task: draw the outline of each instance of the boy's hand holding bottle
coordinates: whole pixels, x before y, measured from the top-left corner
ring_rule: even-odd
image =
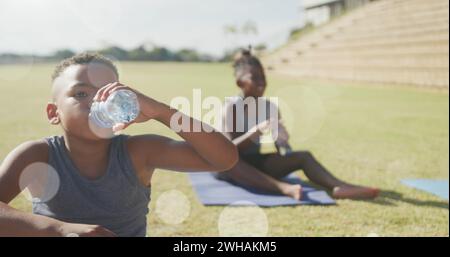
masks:
[[[111,128],[115,131],[124,129],[133,123],[140,123],[145,122],[151,119],[157,119],[159,115],[166,106],[163,104],[149,97],[144,95],[136,90],[117,82],[115,82],[104,86],[98,90],[93,100],[89,117],[97,126],[105,128]]]

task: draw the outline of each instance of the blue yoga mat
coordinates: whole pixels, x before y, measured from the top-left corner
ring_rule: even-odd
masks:
[[[444,199],[449,200],[449,181],[447,180],[442,180],[422,179],[403,179],[402,183],[411,187],[425,191],[431,193]]]
[[[189,177],[199,199],[203,205],[247,205],[253,203],[257,205],[266,207],[273,206],[298,205],[331,205],[336,203],[325,191],[318,190],[304,183],[297,177],[293,175],[288,176],[284,180],[290,183],[301,184],[303,188],[302,199],[298,201],[292,198],[285,196],[272,194],[258,190],[239,186],[229,182],[217,179],[211,172],[203,172],[201,173],[189,173]]]

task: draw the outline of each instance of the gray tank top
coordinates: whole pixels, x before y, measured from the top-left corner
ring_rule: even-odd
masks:
[[[244,112],[238,112],[236,105],[240,100],[240,102],[244,101],[244,97],[242,93],[233,98],[229,98],[229,102],[226,102],[224,108],[225,112],[222,114],[226,115],[223,120],[223,130],[228,132],[233,130],[233,128],[227,124],[226,117],[233,117],[233,112],[236,117],[236,123],[240,122],[243,126],[243,131],[237,134],[240,136],[249,131],[250,127],[249,126],[249,115],[253,118],[256,126],[256,122],[257,112],[249,113],[249,110],[245,104],[244,107]],[[260,138],[259,136],[256,141],[251,141],[244,151],[240,150],[240,155],[251,154],[260,154],[261,147]],[[266,107],[266,119],[270,119],[270,112],[271,108],[275,108],[278,113],[278,107],[266,99],[265,103]]]
[[[56,195],[46,202],[33,202],[33,213],[50,217],[67,222],[100,225],[114,232],[119,236],[146,236],[146,216],[148,212],[148,206],[150,199],[150,188],[142,185],[139,181],[134,170],[130,157],[125,145],[127,135],[118,135],[113,137],[109,149],[109,158],[107,172],[100,178],[91,181],[81,175],[72,161],[65,146],[63,136],[55,136],[45,138],[49,146],[49,163],[59,174],[60,185]]]

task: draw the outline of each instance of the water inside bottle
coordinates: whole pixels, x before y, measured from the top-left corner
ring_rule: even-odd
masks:
[[[139,107],[137,104],[137,100],[135,95],[132,91],[119,90],[116,94],[111,96],[112,98],[109,104],[106,105],[106,110],[111,118],[117,123],[127,123],[132,121],[138,116],[139,112]]]
[[[105,128],[109,128],[113,127],[116,123],[128,123],[136,119],[140,111],[138,102],[137,97],[135,93],[129,90],[118,90],[109,96],[105,102],[94,102],[91,107],[91,111],[89,117],[97,126]]]

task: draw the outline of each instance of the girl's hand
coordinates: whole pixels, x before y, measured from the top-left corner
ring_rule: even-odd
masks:
[[[131,122],[127,123],[119,123],[114,126],[113,129],[114,132],[125,129],[125,128],[134,123],[140,123],[145,122],[151,119],[155,119],[158,115],[162,104],[153,99],[149,97],[144,95],[138,91],[122,84],[118,82],[114,82],[106,85],[98,90],[96,94],[93,99],[93,101],[106,101],[109,95],[116,91],[121,90],[129,90],[133,92],[137,95],[138,102],[140,107],[140,112],[137,118]]]
[[[276,122],[279,122],[276,119],[272,118],[265,120],[261,122],[255,126],[257,131],[261,132],[262,133],[268,132],[268,131],[275,126],[272,125]]]
[[[271,126],[271,122],[268,118],[268,120],[264,120],[264,121],[256,125],[256,129],[261,133],[266,133],[264,132],[268,131]]]
[[[278,124],[278,132],[276,141],[283,142],[288,142],[289,138],[289,135],[286,129],[282,123],[280,121]]]

